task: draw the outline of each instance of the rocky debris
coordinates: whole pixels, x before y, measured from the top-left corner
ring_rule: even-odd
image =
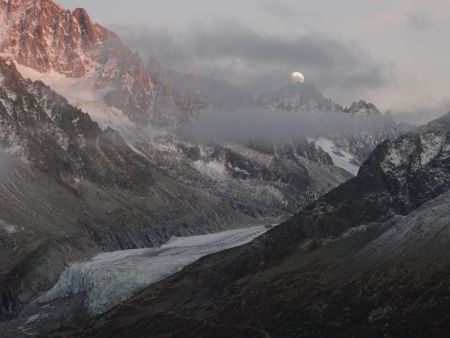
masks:
[[[207,145],[187,142],[186,140],[174,139],[143,150],[161,172],[174,178],[178,181],[218,197],[238,211],[251,217],[281,217],[305,206],[322,194],[328,191],[342,182],[351,178],[350,174],[329,164],[315,162],[299,155],[291,148],[291,154],[276,154],[273,149],[271,153],[262,153],[249,146],[228,143]]]

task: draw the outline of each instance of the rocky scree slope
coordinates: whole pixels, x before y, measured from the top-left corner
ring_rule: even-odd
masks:
[[[370,337],[375,336],[398,337],[446,336],[450,331],[447,312],[450,285],[447,249],[450,237],[448,226],[450,212],[448,190],[450,186],[450,113],[442,118],[392,141],[386,141],[377,147],[362,167],[357,177],[336,188],[287,221],[247,245],[201,259],[181,272],[151,287],[133,299],[81,327],[58,331],[55,336],[71,337],[76,336],[94,337],[108,335],[119,337],[138,335],[185,337],[224,337],[232,335],[239,337]]]
[[[210,145],[204,145],[179,141],[174,141],[176,148],[168,153],[152,152],[152,158],[156,158],[159,165],[162,169],[176,176],[178,180],[218,195],[237,210],[249,216],[256,217],[278,216],[291,213],[305,206],[324,193],[351,177],[349,173],[333,165],[329,155],[314,146],[305,139],[300,139],[295,142],[286,143],[260,142],[245,145],[233,143],[214,143]],[[179,160],[184,157],[183,161]]]

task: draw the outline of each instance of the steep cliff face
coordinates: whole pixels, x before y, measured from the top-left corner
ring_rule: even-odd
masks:
[[[56,72],[72,78],[81,78],[89,75],[96,77],[92,90],[100,91],[108,104],[120,109],[133,120],[140,121],[146,121],[150,120],[149,111],[153,101],[153,86],[152,81],[140,58],[129,50],[114,33],[99,25],[92,22],[85,10],[77,9],[72,12],[64,9],[51,0],[1,0],[0,5],[1,20],[0,25],[0,54],[22,65],[43,73]]]
[[[112,33],[100,26],[92,23],[86,12],[82,9],[78,9],[72,12],[65,10],[52,1],[13,0],[1,2],[2,20],[2,33],[1,52],[13,56],[17,62],[43,72],[56,71],[74,77],[81,77],[94,70],[99,62],[100,57],[98,49],[99,45],[115,37]]]
[[[91,119],[89,115],[69,105],[65,99],[40,82],[34,82],[25,79],[21,76],[12,62],[0,59],[0,75],[1,79],[0,96],[0,143],[2,148],[31,162],[38,168],[57,179],[72,184],[78,179],[87,178],[98,184],[123,184],[131,188],[133,184],[137,187],[151,182],[150,168],[146,159],[132,151],[125,143],[119,134],[110,129],[103,131]]]

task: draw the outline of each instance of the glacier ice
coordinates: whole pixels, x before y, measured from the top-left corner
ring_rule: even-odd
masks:
[[[151,284],[179,271],[184,267],[205,255],[241,245],[249,242],[268,230],[263,226],[257,226],[213,234],[187,237],[176,237],[160,247],[109,252],[100,254],[88,261],[75,263],[68,267],[62,274],[58,282],[45,294],[39,298],[38,302],[46,302],[82,292],[86,292],[87,300],[87,308],[91,315],[103,313],[123,301],[131,297],[137,292]]]

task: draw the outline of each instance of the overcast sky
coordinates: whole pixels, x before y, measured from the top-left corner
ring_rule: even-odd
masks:
[[[59,0],[63,6],[70,9],[81,7],[86,8],[95,21],[119,31],[132,47],[141,49],[141,55],[155,54],[165,67],[217,76],[229,82],[254,88],[265,83],[276,85],[289,80],[289,71],[304,71],[307,80],[314,83],[329,96],[344,104],[360,97],[373,101],[382,109],[415,115],[415,119],[426,120],[437,114],[449,109],[450,47],[447,34],[450,29],[450,0],[317,0],[313,1],[299,0],[166,0]]]

